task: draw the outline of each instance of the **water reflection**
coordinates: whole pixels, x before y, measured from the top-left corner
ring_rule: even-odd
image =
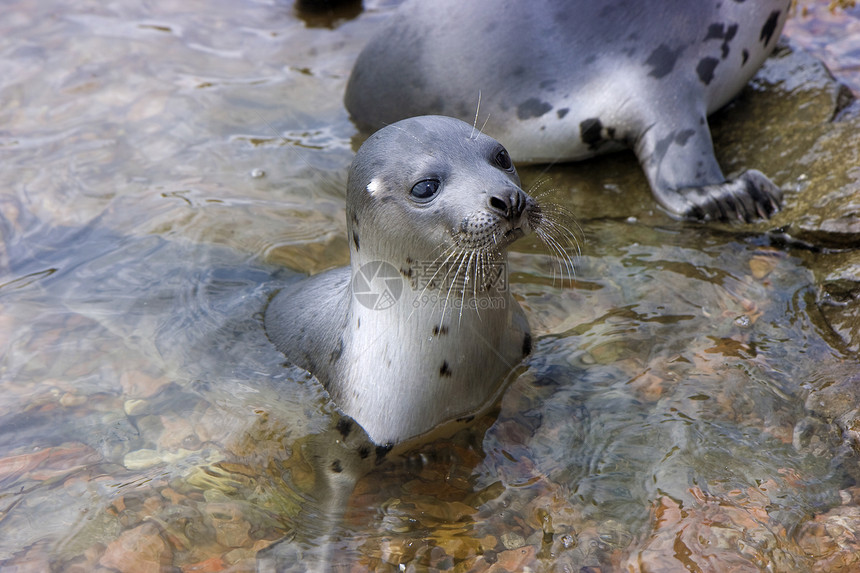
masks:
[[[847,379],[851,359],[818,311],[808,253],[762,234],[675,223],[654,210],[635,163],[622,155],[579,167],[524,170],[524,178],[552,190],[546,199],[574,207],[587,240],[570,285],[536,239],[521,241],[511,256],[511,281],[538,337],[534,353],[492,414],[475,421],[475,427],[380,465],[359,478],[331,531],[317,525],[329,512],[318,488],[319,452],[332,448],[333,407],[314,380],[283,363],[260,327],[260,311],[279,283],[346,262],[343,199],[353,131],[339,100],[352,57],[388,7],[371,4],[363,17],[328,29],[307,29],[285,5],[215,2],[194,9],[164,1],[138,7],[83,3],[74,8],[21,2],[6,4],[2,28],[0,215],[0,565],[73,570],[134,566],[254,570],[258,555],[292,554],[297,571],[319,543],[335,561],[373,570],[398,570],[400,566],[505,570],[597,567],[639,570],[703,565],[702,556],[745,567],[810,570],[822,512],[856,508],[856,461],[837,430],[804,408],[805,391]],[[620,187],[634,218],[599,215],[618,211],[612,184]],[[608,188],[596,171],[614,174]]]

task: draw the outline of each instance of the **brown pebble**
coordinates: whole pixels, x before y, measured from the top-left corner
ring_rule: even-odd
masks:
[[[171,565],[173,557],[171,549],[161,536],[158,527],[151,523],[144,523],[134,528],[123,532],[118,539],[109,544],[99,562],[102,566],[115,569],[124,573],[160,573]]]

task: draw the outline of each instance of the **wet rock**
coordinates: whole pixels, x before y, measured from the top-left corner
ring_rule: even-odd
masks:
[[[770,222],[762,224],[769,228],[779,227],[794,238],[819,246],[840,247],[860,244],[860,167],[860,122],[860,113],[851,91],[835,80],[823,64],[808,53],[787,43],[783,43],[736,100],[723,111],[716,114],[711,123],[716,149],[726,172],[738,171],[758,165],[767,170],[769,176],[786,191],[785,209]]]
[[[206,506],[205,510],[209,523],[215,531],[216,541],[223,546],[231,548],[244,547],[250,543],[249,531],[252,525],[244,518],[240,504],[229,503],[211,503]]]
[[[497,556],[497,561],[487,571],[495,573],[521,571],[525,570],[525,566],[534,562],[536,552],[534,547],[529,546],[500,552]]]
[[[202,561],[182,566],[181,569],[182,573],[217,573],[225,570],[228,566],[221,557],[213,557]]]
[[[157,451],[150,449],[142,449],[127,453],[122,464],[129,470],[137,470],[149,468],[161,463],[162,460]]]
[[[827,257],[818,271],[823,274],[818,300],[819,307],[829,327],[851,353],[860,353],[860,255],[855,251]]]
[[[70,474],[90,464],[96,463],[102,459],[92,448],[80,443],[68,443],[57,447],[38,449],[31,453],[8,457],[0,459],[0,480],[11,482],[21,479],[29,479],[42,481]]]
[[[199,448],[200,444],[200,439],[195,435],[194,427],[191,420],[174,415],[165,415],[160,417],[164,430],[159,441],[159,448],[174,450],[180,448],[191,449]]]
[[[848,362],[842,365],[818,373],[818,379],[808,395],[806,402],[806,408],[814,414],[836,424],[843,434],[856,448],[860,449],[860,368],[855,364]]]
[[[144,398],[149,398],[159,393],[164,386],[168,385],[170,381],[163,377],[155,377],[141,371],[134,371],[130,370],[122,373],[120,379],[120,383],[126,396],[139,399]]]
[[[837,573],[860,570],[860,512],[855,499],[857,488],[849,491],[843,491],[844,504],[816,517],[800,528],[798,535],[798,545],[815,563],[813,571]]]
[[[129,399],[124,402],[123,409],[128,416],[139,416],[150,413],[152,409],[150,401],[141,399]]]
[[[697,499],[696,505],[683,506],[668,497],[661,498],[655,507],[653,532],[624,562],[621,569],[630,572],[660,571],[669,573],[691,571],[756,571],[765,570],[786,571],[807,570],[808,563],[795,561],[796,550],[787,538],[785,529],[767,517],[765,500],[751,498],[734,500],[742,503],[726,503],[723,499],[710,498],[699,491],[691,490]]]
[[[101,566],[112,568],[123,573],[160,573],[172,563],[173,555],[171,548],[162,537],[157,526],[151,523],[146,523],[125,532],[117,539],[109,544],[99,563]]]

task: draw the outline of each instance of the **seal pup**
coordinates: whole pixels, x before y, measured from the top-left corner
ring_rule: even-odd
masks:
[[[613,0],[601,3],[590,0],[536,0],[504,2],[489,0],[406,0],[360,54],[349,79],[344,102],[356,124],[373,128],[413,115],[435,113],[470,119],[480,93],[481,111],[489,117],[484,131],[506,143],[517,162],[551,162],[581,159],[627,146],[635,151],[657,201],[671,213],[686,219],[750,221],[768,217],[780,209],[782,191],[758,170],[748,170],[731,182],[725,179],[715,157],[706,116],[724,105],[741,90],[775,47],[789,10],[790,0]]]
[[[428,116],[406,119],[376,132],[361,146],[349,170],[346,209],[351,266],[331,270],[286,287],[272,299],[265,312],[265,327],[271,341],[292,363],[311,372],[324,385],[336,405],[363,428],[374,445],[389,446],[418,437],[446,421],[472,416],[496,396],[506,376],[531,351],[531,336],[524,313],[506,285],[507,245],[538,227],[542,218],[540,207],[523,189],[509,154],[500,143],[461,121],[449,117]]]

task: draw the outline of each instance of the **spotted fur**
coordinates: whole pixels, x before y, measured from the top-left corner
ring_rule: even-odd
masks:
[[[518,162],[553,162],[579,159],[631,146],[643,167],[657,202],[679,217],[749,221],[771,215],[780,208],[782,191],[759,172],[741,173],[735,181],[726,180],[716,159],[707,123],[698,120],[724,105],[742,89],[775,46],[789,9],[790,0],[731,1],[727,0],[565,0],[521,0],[499,4],[493,0],[406,0],[360,54],[350,77],[344,102],[358,125],[377,128],[405,117],[433,113],[473,120],[477,95],[481,95],[480,115],[487,117],[486,132],[506,142]]]

